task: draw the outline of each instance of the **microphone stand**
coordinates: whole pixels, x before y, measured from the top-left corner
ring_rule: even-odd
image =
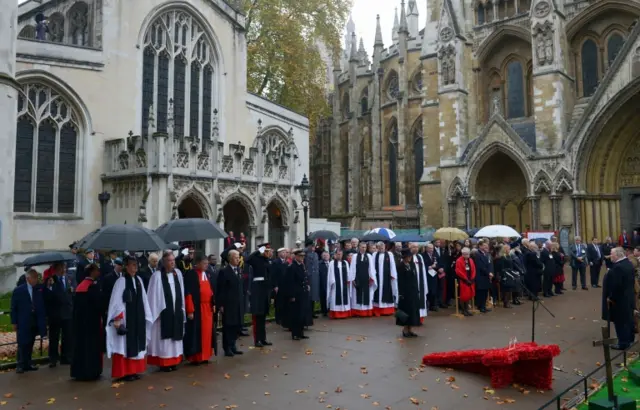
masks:
[[[523,282],[524,282],[522,279],[521,286],[522,290],[526,293],[533,302],[532,305],[532,334],[531,341],[535,343],[535,328],[536,312],[539,306],[542,306],[553,318],[557,317],[542,303],[540,298],[529,290]]]

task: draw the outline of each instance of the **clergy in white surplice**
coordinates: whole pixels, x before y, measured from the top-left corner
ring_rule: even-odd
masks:
[[[376,274],[377,289],[374,293],[373,306],[373,311],[375,316],[387,316],[395,314],[395,304],[398,299],[397,270],[393,253],[386,251],[386,246],[384,242],[377,242],[377,251],[372,255],[374,262],[374,267]]]
[[[419,247],[417,243],[410,243],[410,249],[413,255],[413,262],[416,268],[416,272],[418,276],[419,302],[421,322],[428,315],[427,301],[427,296],[429,292],[427,278],[427,267],[423,258],[419,253]]]
[[[342,249],[335,250],[334,258],[329,264],[327,274],[327,304],[329,312],[329,318],[334,319],[341,319],[351,317],[350,287],[349,284],[349,268],[347,262],[342,260],[343,254]]]
[[[152,321],[150,308],[142,280],[136,274],[138,267],[138,263],[135,257],[126,256],[123,263],[126,273],[116,280],[112,291],[107,314],[106,338],[107,356],[112,362],[112,379],[131,381],[139,379],[146,369],[145,357],[150,336]]]
[[[147,361],[149,365],[158,366],[164,371],[173,371],[182,362],[183,352],[183,340],[186,317],[184,298],[184,283],[181,271],[175,267],[175,259],[172,251],[167,251],[163,256],[162,270],[153,272],[149,282],[148,298],[153,322],[151,333],[151,338],[148,348],[148,356]]]
[[[373,296],[377,286],[373,259],[371,255],[366,252],[367,248],[366,242],[360,242],[358,249],[358,253],[352,255],[349,273],[349,280],[351,283],[351,310],[352,316],[365,317],[373,316]]]

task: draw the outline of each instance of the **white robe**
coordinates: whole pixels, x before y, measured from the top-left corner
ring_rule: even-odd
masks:
[[[419,279],[424,282],[424,292],[425,303],[427,300],[427,296],[429,292],[428,288],[427,275],[427,270],[428,268],[425,263],[422,255],[418,254],[413,256],[413,261],[416,266],[416,273],[420,276]],[[428,316],[428,309],[424,308],[423,309],[421,305],[420,314],[421,318]],[[420,267],[419,262],[423,263]],[[420,283],[418,282],[418,287]],[[419,291],[419,286],[417,290]]]
[[[368,305],[361,305],[357,303],[357,290],[355,286],[357,259],[362,257],[361,253],[357,253],[352,255],[349,273],[349,277],[351,292],[351,306],[352,310],[361,311],[373,311],[373,297],[374,293],[377,288],[377,284],[373,260],[371,254],[363,254],[368,260],[368,268],[369,278],[371,279],[369,289],[370,299]]]
[[[162,272],[156,270],[151,277],[149,283],[148,298],[153,324],[151,330],[151,338],[148,344],[148,355],[164,359],[176,358],[183,355],[183,342],[170,339],[162,339],[161,334],[161,321],[160,317],[161,313],[166,307],[166,303],[162,281]],[[181,293],[176,296],[176,291],[174,279],[174,275],[166,273],[174,304],[177,297],[181,300],[183,323],[186,323],[186,315],[184,297],[184,284],[181,270],[175,269],[180,286]]]
[[[339,312],[350,312],[351,308],[350,298],[351,300],[350,288],[348,288],[347,295],[347,301],[343,300],[343,305],[336,305],[335,301],[336,299],[336,288],[334,268],[336,260],[333,260],[329,263],[327,277],[327,305],[330,311]],[[349,280],[349,266],[345,260],[338,264],[338,272],[341,279],[342,286],[348,286],[345,282]],[[342,269],[343,265],[347,267],[347,269]]]
[[[116,280],[111,296],[107,316],[106,333],[107,357],[111,358],[113,354],[120,354],[126,358],[126,335],[118,335],[115,327],[109,323],[122,313],[123,315],[121,322],[126,328],[126,306],[123,300],[123,293],[126,287],[126,278],[124,273],[120,278]],[[145,313],[147,346],[150,341],[152,320],[151,311],[146,293],[141,278],[135,275],[133,284],[136,290],[142,293],[143,304]],[[145,358],[146,350],[142,350],[136,357],[127,359],[141,360]]]
[[[382,302],[382,291],[385,279],[383,271],[384,267],[384,256],[380,257],[377,268],[375,266],[375,262],[377,257],[380,252],[375,252],[372,256],[374,264],[374,270],[377,269],[380,273],[380,283],[377,284],[379,289],[378,300],[374,300],[373,303],[374,307],[383,308],[391,308],[395,307],[394,303],[386,303]],[[397,303],[398,299],[397,268],[396,270],[395,258],[392,252],[385,252],[388,254],[390,262],[391,291],[392,291],[393,298]]]

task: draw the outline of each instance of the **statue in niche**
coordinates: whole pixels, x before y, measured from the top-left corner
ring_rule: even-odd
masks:
[[[453,55],[449,55],[449,80],[449,84],[454,84],[455,82],[455,62],[454,60],[455,56]]]
[[[553,30],[551,24],[547,22],[543,25],[537,25],[535,29],[536,45],[536,55],[539,66],[549,65],[553,63],[554,59],[554,47]]]
[[[545,37],[545,53],[546,63],[549,64],[553,63],[554,58],[553,53],[554,55],[553,40],[552,33],[548,32]]]
[[[545,43],[544,38],[540,37],[537,40],[536,49],[537,55],[537,59],[540,66],[545,65],[546,60],[545,53]]]
[[[439,53],[439,57],[441,64],[441,71],[443,79],[443,85],[450,85],[455,83],[456,68],[455,59],[455,49],[451,46],[441,49]]]
[[[443,59],[441,63],[442,67],[443,83],[445,85],[449,84],[449,72],[448,61],[445,59]]]
[[[501,113],[500,98],[497,94],[493,98],[492,111],[492,115]]]

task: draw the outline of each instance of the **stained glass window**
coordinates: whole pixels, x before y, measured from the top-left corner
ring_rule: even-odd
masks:
[[[154,91],[154,77],[155,55],[151,47],[149,46],[145,48],[143,59],[143,79],[142,102],[142,135],[147,135],[148,131],[149,109],[152,108]]]
[[[590,96],[594,93],[598,85],[598,49],[596,44],[593,40],[589,39],[583,43],[581,51],[582,78],[583,92],[584,97]]]
[[[387,92],[388,95],[391,100],[396,100],[399,94],[399,81],[397,73],[394,71],[392,71],[389,76],[390,76],[388,81]]]
[[[207,34],[196,19],[186,12],[179,10],[170,10],[159,16],[151,23],[145,37],[145,46],[149,48],[157,60],[154,76],[149,82],[153,88],[154,112],[158,131],[167,132],[168,102],[173,99],[174,131],[175,136],[189,135],[203,139],[211,139],[214,109],[216,102],[215,49]],[[143,123],[147,114],[142,113]],[[169,78],[173,78],[173,83],[169,85]]]
[[[415,75],[413,83],[414,89],[414,90],[418,92],[421,92],[423,88],[423,83],[422,72],[419,72]]]
[[[507,118],[519,118],[525,116],[525,94],[524,77],[522,64],[518,61],[513,61],[507,65],[507,107],[508,109]]]
[[[481,4],[479,4],[477,10],[477,24],[480,25],[485,24],[485,9],[483,5]]]
[[[607,49],[608,61],[609,67],[613,63],[624,43],[624,39],[621,35],[617,34],[613,34],[608,38],[607,45]]]
[[[75,212],[76,192],[76,174],[78,139],[77,114],[65,97],[48,86],[38,83],[30,83],[23,86],[18,99],[17,110],[16,157],[14,184],[14,212],[41,213],[71,213]]]

